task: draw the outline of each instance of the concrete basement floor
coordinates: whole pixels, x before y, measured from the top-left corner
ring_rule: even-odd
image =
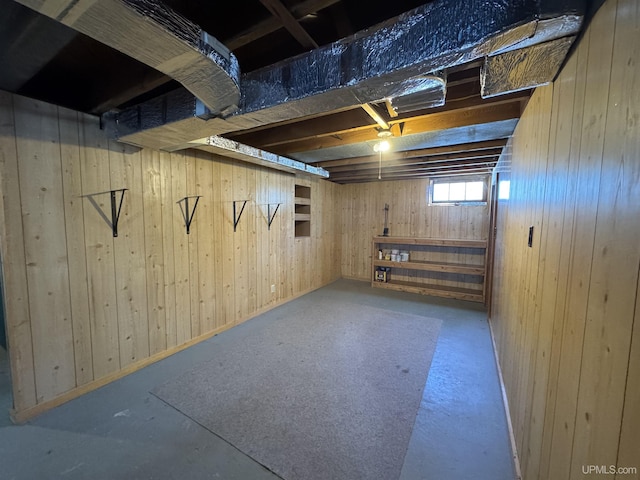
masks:
[[[191,369],[199,363],[209,359],[217,343],[236,335],[242,336],[244,329],[263,328],[300,303],[342,300],[370,306],[443,319],[443,324],[400,478],[404,480],[510,480],[515,478],[507,427],[486,314],[480,305],[371,288],[368,283],[346,280],[339,281],[293,301],[166,359],[50,411],[21,426],[10,425],[5,414],[0,419],[0,478],[5,479],[243,479],[269,480],[279,478],[226,442],[149,393],[154,387]],[[0,408],[7,404],[2,398],[2,378],[0,378]]]

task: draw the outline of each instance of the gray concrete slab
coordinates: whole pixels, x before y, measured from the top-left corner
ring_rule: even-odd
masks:
[[[340,280],[155,364],[48,412],[22,426],[8,426],[0,421],[0,479],[64,478],[127,479],[251,479],[264,480],[278,478],[238,450],[149,393],[151,389],[209,359],[216,344],[232,336],[241,340],[250,330],[266,329],[281,316],[307,302],[330,302],[340,299],[361,304],[443,319],[443,324],[401,475],[402,480],[424,479],[445,480],[509,480],[514,478],[508,434],[486,316],[481,305],[376,289],[363,282]]]

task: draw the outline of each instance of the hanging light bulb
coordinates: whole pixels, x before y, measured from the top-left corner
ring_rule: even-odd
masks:
[[[379,153],[379,165],[378,178],[380,181],[381,177],[382,157],[382,152],[387,152],[390,148],[390,143],[384,138],[390,137],[392,134],[390,130],[380,130],[378,133],[378,137],[382,139],[382,140],[376,143],[373,148],[375,152]]]
[[[390,143],[386,140],[382,140],[374,145],[374,151],[377,152],[385,152],[389,150],[390,148]]]

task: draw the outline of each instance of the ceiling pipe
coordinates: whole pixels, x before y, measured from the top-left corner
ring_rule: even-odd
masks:
[[[104,118],[115,130],[115,135],[123,142],[171,151],[186,148],[192,140],[323,113],[342,108],[416,94],[416,80],[431,75],[430,85],[441,84],[441,89],[431,89],[444,95],[446,77],[437,78],[437,72],[478,59],[484,59],[566,37],[573,37],[581,29],[587,0],[463,0],[435,0],[385,23],[307,53],[241,76],[241,100],[238,110],[228,115],[218,115],[197,99],[181,90]],[[513,90],[514,86],[491,77],[500,70],[489,65],[484,72],[486,84],[494,86],[491,95],[499,94],[504,83],[505,92]],[[526,70],[540,67],[525,60],[526,65],[519,66],[524,78],[538,79],[537,75],[527,75]],[[551,69],[541,81],[550,82],[557,69]],[[445,100],[431,97],[434,104]],[[509,75],[503,70],[499,75]]]
[[[179,82],[206,107],[209,115],[227,115],[236,110],[240,99],[239,83],[240,71],[236,57],[223,45],[192,22],[173,11],[158,0],[15,0],[32,9],[121,52],[171,77]]]

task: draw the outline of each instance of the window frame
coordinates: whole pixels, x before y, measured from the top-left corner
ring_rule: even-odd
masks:
[[[489,199],[489,175],[475,175],[473,176],[447,176],[432,178],[429,181],[427,196],[428,204],[430,206],[484,206],[488,205]],[[433,201],[434,185],[444,183],[450,184],[457,183],[464,183],[479,182],[480,180],[483,184],[483,200],[439,201]]]

